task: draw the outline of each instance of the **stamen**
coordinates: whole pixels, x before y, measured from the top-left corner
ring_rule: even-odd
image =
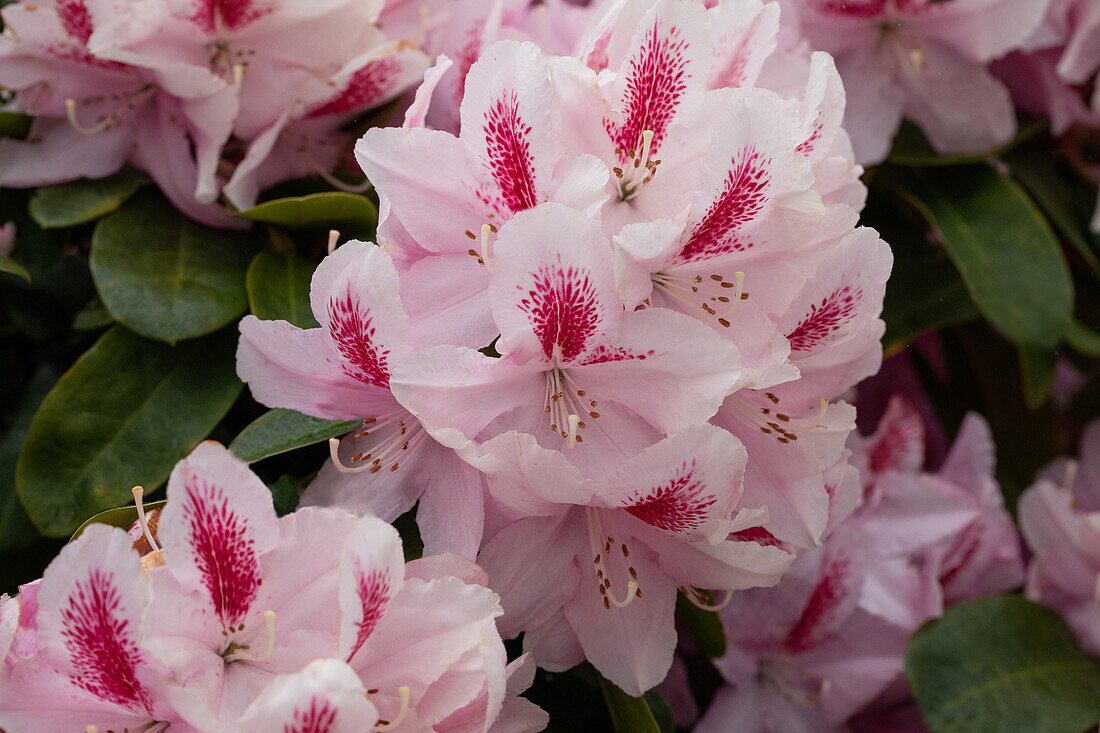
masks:
[[[745,273],[742,271],[736,271],[734,274],[734,281],[735,289],[729,306],[721,315],[722,318],[726,318],[734,312],[742,299],[744,289]]]
[[[720,603],[709,603],[702,599],[702,595],[696,589],[687,587],[680,587],[684,593],[685,597],[694,605],[702,610],[710,612],[718,612],[728,606],[732,599],[733,595],[733,590],[727,590],[725,598]]]
[[[71,126],[80,133],[86,135],[94,135],[106,129],[110,122],[110,117],[105,118],[95,126],[91,127],[86,127],[79,122],[76,113],[76,101],[68,98],[65,102],[66,115]]]
[[[609,593],[605,597],[615,606],[619,608],[624,608],[630,605],[636,597],[640,597],[640,593],[638,583],[634,580],[629,580],[627,586],[627,593],[625,599],[621,601],[617,599]]]
[[[816,422],[815,427],[824,427],[824,419],[825,419],[828,407],[828,399],[823,396],[820,400],[820,407]]]
[[[274,650],[275,638],[275,623],[276,613],[272,610],[268,610],[263,613],[265,629],[265,642],[264,647],[261,653],[257,655],[253,655],[244,648],[238,648],[233,650],[231,654],[233,657],[232,661],[265,661],[270,657]]]
[[[306,163],[311,167],[315,174],[322,178],[324,181],[334,188],[341,191],[351,193],[364,193],[368,191],[372,188],[372,184],[369,179],[365,180],[359,184],[350,184],[343,181],[333,175],[322,166],[307,152],[303,149],[299,149],[299,154]]]
[[[640,151],[638,157],[633,157],[633,150],[628,153],[632,156],[631,165],[627,167],[627,172],[624,176],[622,168],[616,167],[614,173],[621,181],[621,197],[624,201],[633,198],[649,180],[653,177],[660,162],[659,160],[649,161],[655,131],[647,129],[641,132]]]
[[[329,231],[327,246],[327,252],[330,256],[335,250],[340,234],[338,230],[333,229]]]
[[[232,81],[235,92],[239,95],[241,90],[243,80],[244,66],[241,64],[236,64],[232,66]]]
[[[145,511],[143,505],[143,487],[139,486],[133,486],[132,491],[138,516],[138,521],[143,531],[145,537],[150,546],[151,550],[155,552],[160,550],[150,529]]]
[[[1071,459],[1067,461],[1063,478],[1063,487],[1067,489],[1072,489],[1074,485],[1078,471],[1079,466],[1078,461]]]
[[[355,474],[372,469],[373,463],[366,463],[361,466],[347,466],[342,463],[338,453],[340,441],[337,437],[329,438],[330,458],[335,467],[340,473],[351,474]]]
[[[380,721],[371,729],[379,733],[392,730],[402,723],[408,712],[410,699],[410,688],[407,686],[402,686],[398,688],[401,705],[398,715],[391,721]]]
[[[86,726],[85,733],[98,733],[98,728],[95,724],[90,724]]]
[[[492,225],[488,224],[483,224],[480,231],[481,253],[481,260],[486,270],[491,273],[492,271],[490,263],[490,251],[489,234],[494,229]]]

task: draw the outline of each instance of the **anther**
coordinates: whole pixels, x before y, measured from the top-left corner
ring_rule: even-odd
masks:
[[[330,457],[335,467],[340,473],[353,474],[369,470],[373,473],[375,472],[374,467],[369,464],[361,466],[346,466],[341,462],[338,452],[341,440],[334,437],[329,439]]]
[[[261,653],[257,655],[253,655],[244,649],[238,649],[233,652],[234,660],[257,661],[265,661],[270,657],[274,650],[275,640],[275,623],[276,613],[272,610],[268,610],[263,613],[265,629],[265,638],[264,647]]]
[[[329,231],[327,245],[327,252],[330,256],[335,250],[340,234],[338,230],[333,229]]]
[[[133,486],[132,491],[138,516],[138,521],[143,531],[145,537],[150,546],[151,550],[155,552],[160,550],[150,529],[145,511],[143,505],[143,487],[139,486]]]
[[[86,127],[79,122],[76,113],[76,101],[68,98],[65,102],[66,115],[71,126],[80,133],[86,135],[94,135],[106,129],[110,123],[110,118],[106,118],[93,127]]]
[[[400,686],[398,690],[401,705],[398,715],[391,721],[379,721],[372,730],[379,732],[392,730],[399,726],[406,716],[409,710],[410,694],[410,688],[407,686]]]

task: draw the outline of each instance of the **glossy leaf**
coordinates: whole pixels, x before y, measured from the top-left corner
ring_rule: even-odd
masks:
[[[1047,223],[1021,188],[988,165],[914,171],[904,178],[904,194],[936,228],[945,249],[958,270],[972,299],[986,318],[1017,343],[1052,348],[1060,342],[1071,322],[1074,296],[1073,284],[1062,251]]]
[[[81,179],[56,185],[39,188],[29,201],[29,213],[42,228],[64,228],[92,221],[116,210],[143,185],[150,181],[145,174],[130,168],[124,168],[116,173],[101,179]]]
[[[643,697],[632,697],[628,695],[615,685],[601,676],[600,684],[607,707],[616,733],[660,733],[660,728],[649,706]]]
[[[127,530],[138,520],[136,506],[130,505],[107,510],[96,514],[83,523],[73,534],[69,541],[75,541],[91,524],[103,524]],[[151,501],[142,502],[146,514],[167,504],[166,500]]]
[[[29,282],[31,279],[31,275],[25,267],[17,261],[6,255],[0,255],[0,273],[7,273],[15,275]]]
[[[98,292],[110,314],[133,331],[150,338],[174,342],[210,333],[240,316],[247,307],[245,275],[255,250],[254,242],[247,234],[211,229],[190,221],[159,196],[143,195],[131,200],[117,212],[100,221],[94,232],[90,265]]]
[[[706,656],[712,658],[719,658],[725,655],[727,647],[727,640],[718,613],[703,610],[689,601],[683,593],[679,593],[676,600],[676,616],[678,623],[684,627],[694,638]]]
[[[280,254],[265,249],[256,255],[247,271],[246,284],[251,313],[264,320],[285,320],[301,328],[312,328],[320,326],[310,308],[310,284],[315,265],[291,252]]]
[[[1053,383],[1056,363],[1056,353],[1050,349],[1022,346],[1018,348],[1025,399],[1029,407],[1035,408],[1043,404],[1049,398]]]
[[[112,328],[64,374],[43,401],[30,426],[16,470],[16,486],[28,514],[44,535],[60,537],[70,534],[88,515],[124,504],[134,484],[153,489],[165,480],[174,465],[211,432],[234,402],[242,387],[235,373],[236,332],[230,330],[174,347],[145,339],[121,327]]]
[[[947,610],[942,618],[925,624],[911,639],[906,654],[906,673],[928,728],[937,733],[1078,733],[1096,725],[1100,715],[1100,665],[1081,650],[1063,621],[1053,610],[1018,596],[996,596],[962,603]]]
[[[239,458],[250,463],[339,436],[362,425],[361,421],[335,421],[316,418],[288,409],[278,408],[269,411],[248,425],[231,443],[230,450]]]
[[[284,474],[267,486],[271,492],[274,507],[279,517],[293,512],[297,509],[301,493],[312,478],[312,476],[301,477]]]
[[[30,424],[40,403],[58,377],[54,368],[44,367],[37,372],[25,389],[11,424],[0,442],[0,551],[28,545],[38,537],[38,533],[23,507],[16,492],[16,464]]]
[[[297,229],[302,228],[336,229],[346,236],[359,237],[373,237],[377,223],[378,213],[376,206],[369,198],[357,194],[342,192],[324,192],[295,197],[277,199],[265,202],[245,211],[241,215],[253,220]]]

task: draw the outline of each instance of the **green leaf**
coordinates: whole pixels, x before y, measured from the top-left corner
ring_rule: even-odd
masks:
[[[1067,341],[1078,352],[1092,356],[1100,356],[1100,334],[1075,320],[1071,325],[1066,335]]]
[[[695,638],[704,654],[710,658],[719,658],[725,655],[727,647],[727,640],[718,613],[703,610],[695,605],[682,593],[678,593],[676,603],[676,616],[678,621]]]
[[[1060,342],[1072,320],[1074,292],[1070,273],[1057,239],[1030,199],[1015,184],[988,165],[955,168],[912,170],[902,192],[937,230],[944,247],[962,277],[972,299],[985,317],[1017,343],[1052,348]]]
[[[130,505],[99,512],[84,522],[72,535],[69,541],[75,541],[91,524],[103,524],[127,530],[138,520],[136,506]],[[166,504],[166,499],[150,502],[143,502],[143,508],[147,514],[153,510],[162,507]]]
[[[301,328],[314,328],[319,326],[312,312],[310,304],[310,284],[315,265],[291,252],[280,254],[267,250],[258,253],[248,268],[246,279],[246,285],[251,313],[264,320],[285,320]]]
[[[29,282],[31,280],[31,276],[27,269],[21,264],[12,258],[6,255],[0,255],[0,273],[7,273],[15,275]]]
[[[423,542],[416,519],[415,508],[406,512],[393,521],[392,524],[401,537],[405,559],[408,562],[419,559],[423,556]]]
[[[1011,166],[1014,177],[1020,182],[1047,216],[1050,222],[1065,240],[1069,242],[1094,272],[1100,274],[1100,262],[1090,242],[1092,238],[1088,231],[1087,223],[1095,201],[1094,192],[1075,189],[1070,184],[1071,178],[1059,166],[1051,150],[1033,145],[1024,145],[1005,155],[1006,162]]]
[[[616,733],[660,733],[660,729],[649,706],[643,697],[631,697],[611,682],[600,676],[600,684],[607,707]]]
[[[156,487],[166,479],[173,466],[211,432],[232,405],[243,386],[235,375],[236,332],[232,329],[174,347],[142,338],[117,325],[106,333],[62,377],[44,399],[29,428],[16,471],[17,490],[27,512],[43,534],[58,537],[70,534],[86,516],[125,503],[133,485]]]
[[[675,733],[676,728],[674,714],[671,708],[661,695],[654,690],[649,690],[644,694],[643,698],[649,707],[661,733]]]
[[[253,239],[245,234],[208,228],[191,221],[158,196],[140,195],[129,201],[117,212],[101,220],[95,228],[90,262],[92,274],[103,303],[114,318],[135,332],[150,338],[174,342],[209,333],[236,319],[247,307],[245,273],[255,251]]]
[[[0,111],[0,138],[11,138],[19,140],[24,140],[29,133],[31,125],[32,119],[30,115],[12,112]]]
[[[28,545],[38,537],[38,533],[19,500],[16,488],[16,464],[31,421],[40,403],[57,379],[57,372],[51,367],[42,367],[32,378],[22,394],[19,405],[8,430],[0,442],[0,552]]]
[[[271,492],[274,507],[278,516],[284,516],[296,510],[299,502],[301,492],[313,477],[313,475],[305,476],[296,476],[284,474],[273,483],[268,486]]]
[[[1056,361],[1056,352],[1049,349],[1024,346],[1018,348],[1025,399],[1028,406],[1033,409],[1043,405],[1049,397],[1053,383]]]
[[[924,167],[942,167],[977,163],[1012,149],[1045,129],[1047,122],[1040,120],[1022,126],[1015,137],[1003,145],[984,151],[962,154],[943,154],[936,151],[918,126],[905,120],[895,135],[892,148],[888,158],[889,162],[907,166]]]
[[[242,460],[250,463],[336,437],[360,426],[362,422],[358,420],[346,421],[325,420],[305,415],[291,409],[277,408],[267,412],[245,427],[230,445],[231,452]]]
[[[942,618],[928,623],[912,636],[906,654],[906,673],[927,725],[937,733],[1078,733],[1096,725],[1100,715],[1100,666],[1079,648],[1071,632],[1055,611],[1018,596],[996,596],[962,603],[947,610]]]
[[[142,186],[149,182],[147,175],[130,168],[124,168],[116,173],[101,179],[81,179],[56,185],[39,188],[29,201],[29,214],[42,228],[60,228],[73,226],[95,220],[116,210]]]
[[[302,228],[337,229],[345,236],[372,238],[377,224],[378,213],[375,204],[365,196],[343,192],[324,192],[304,196],[284,198],[268,201],[240,213],[251,220],[297,229]]]
[[[72,328],[76,331],[88,331],[106,327],[116,322],[99,298],[95,298],[83,309],[75,314],[72,321]]]

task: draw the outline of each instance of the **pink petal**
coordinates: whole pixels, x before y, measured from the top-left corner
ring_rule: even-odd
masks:
[[[726,87],[753,87],[765,61],[775,49],[779,27],[780,9],[778,4],[764,4],[757,0],[742,0],[715,5],[708,11],[708,24],[714,46],[714,60],[711,68],[708,87],[712,89]]]
[[[370,701],[363,683],[353,669],[343,662],[333,659],[317,659],[299,673],[276,676],[245,711],[238,722],[240,732],[260,730],[281,730],[285,733],[358,733],[374,725],[379,716],[377,710]]]
[[[509,431],[483,444],[481,453],[489,459],[480,467],[487,475],[488,492],[496,502],[510,510],[526,516],[556,517],[565,512],[568,504],[587,505],[599,488],[594,482],[587,480],[562,452],[546,449],[538,445],[533,436]]]
[[[452,552],[474,560],[481,544],[484,525],[484,507],[485,481],[481,473],[463,460],[454,451],[442,448],[431,463],[431,472],[426,480],[417,511],[417,521],[424,544],[424,555]]]
[[[255,615],[253,609],[262,581],[260,557],[277,545],[278,533],[270,491],[246,466],[217,443],[208,441],[199,446],[173,469],[168,486],[169,503],[163,508],[157,534],[163,540],[165,561],[170,571],[186,587],[200,591],[225,630]]]
[[[364,516],[346,540],[341,559],[339,600],[342,618],[340,629],[340,657],[351,662],[368,640],[404,583],[404,559],[399,535],[393,527],[376,518]]]

